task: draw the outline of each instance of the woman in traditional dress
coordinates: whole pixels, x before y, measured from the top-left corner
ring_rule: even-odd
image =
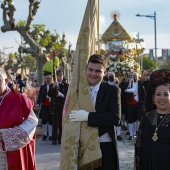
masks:
[[[135,146],[135,168],[133,169],[140,170],[169,170],[170,168],[170,112],[170,70],[159,70],[153,72],[150,79],[149,86],[147,90],[145,101],[146,113],[143,117],[140,124],[139,131],[137,138]]]

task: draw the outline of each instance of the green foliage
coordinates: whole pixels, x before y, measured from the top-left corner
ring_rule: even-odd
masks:
[[[48,50],[54,49],[58,49],[64,51],[65,51],[65,48],[64,48],[67,42],[66,42],[64,38],[65,38],[65,34],[63,34],[62,39],[61,41],[59,34],[58,34],[55,29],[53,34],[52,32],[51,34],[50,30],[46,30],[45,27],[45,25],[41,24],[42,25],[34,24],[31,31],[30,32],[31,35],[34,40],[41,46],[47,49]]]
[[[26,25],[26,21],[22,20],[21,20],[16,24],[20,26],[25,26]]]
[[[9,59],[12,60],[16,59],[16,54],[11,54],[13,53],[9,54]]]
[[[65,36],[64,32],[61,39],[59,35],[56,30],[56,28],[52,34],[50,30],[46,30],[44,24],[33,24],[31,28],[31,30],[29,30],[29,33],[33,40],[43,48],[44,48],[49,51],[51,51],[53,48],[54,50],[56,49],[60,50],[64,52],[66,52],[65,46],[67,42],[65,40]],[[21,19],[18,23],[19,26],[23,26],[23,28],[26,24],[26,21],[22,20]]]
[[[143,70],[154,70],[154,68],[155,66],[154,67],[155,62],[154,61],[149,59],[149,57],[143,57]]]
[[[43,24],[33,24],[33,30],[37,30],[38,32],[36,33],[40,34],[41,30],[43,33],[45,30],[45,25]]]
[[[48,72],[52,74],[53,72],[53,60],[49,60],[51,61],[47,61],[44,66],[43,68],[43,72]],[[58,68],[60,64],[60,59],[57,57],[55,57],[55,67]]]
[[[170,60],[167,61],[163,63],[165,64],[161,65],[161,67],[159,68],[164,69],[170,69]]]
[[[57,57],[55,57],[55,64],[56,68],[58,68],[60,64],[60,59]]]
[[[35,59],[32,55],[31,55],[27,54],[23,57],[25,62],[28,63],[33,64],[31,65],[35,67],[36,60]]]

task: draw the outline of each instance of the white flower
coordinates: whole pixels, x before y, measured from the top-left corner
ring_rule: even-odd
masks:
[[[108,70],[113,71],[114,69],[114,67],[110,67],[110,69]]]
[[[122,67],[121,70],[125,70],[125,67]]]
[[[123,75],[126,75],[126,71],[123,71]]]
[[[133,63],[129,62],[131,63],[128,63],[129,68],[130,67],[133,67],[134,66]]]
[[[114,62],[110,62],[109,65],[110,67],[113,63],[114,65]]]

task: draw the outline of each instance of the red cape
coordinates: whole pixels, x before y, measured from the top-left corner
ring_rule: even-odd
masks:
[[[27,119],[33,106],[33,102],[25,96],[22,94],[12,90],[4,99],[1,106],[0,107],[0,129],[12,128],[16,126],[19,126],[23,121]],[[35,158],[35,136],[32,141],[24,147],[16,151],[10,151],[6,152],[7,159],[8,165],[8,170],[34,170],[36,169]]]

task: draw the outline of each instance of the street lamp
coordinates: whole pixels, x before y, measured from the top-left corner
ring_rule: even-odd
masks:
[[[3,54],[5,54],[5,50],[7,49],[14,48],[12,47],[3,47]]]
[[[154,19],[154,29],[155,43],[155,71],[157,68],[157,43],[156,30],[156,13],[154,10],[154,14],[150,15],[142,15],[138,14],[135,16],[140,17],[145,17],[149,18]]]
[[[5,51],[6,49],[10,49],[14,47],[3,47],[3,59],[6,60],[8,58],[5,58]],[[1,57],[1,59],[2,59],[2,58]]]

